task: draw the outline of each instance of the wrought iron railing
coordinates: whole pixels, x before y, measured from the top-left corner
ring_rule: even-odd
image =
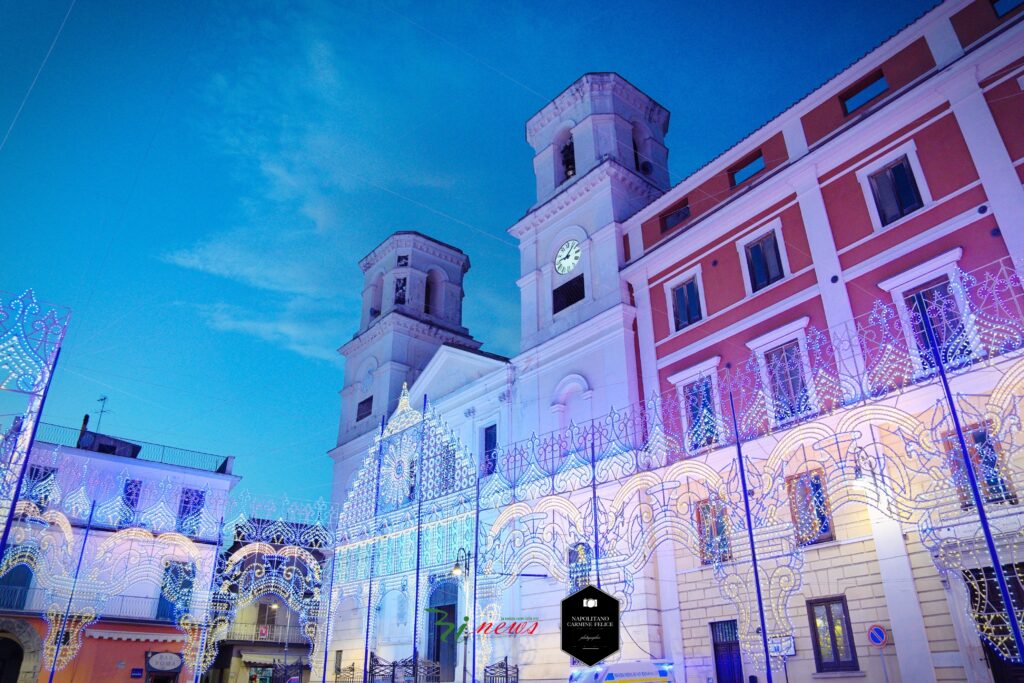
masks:
[[[269,643],[305,643],[307,639],[299,626],[283,624],[267,624],[235,622],[230,625],[225,636],[228,640],[256,643],[262,642]]]
[[[141,446],[137,459],[210,472],[230,473],[233,458],[205,452],[185,449],[130,438],[114,437]],[[78,447],[80,429],[42,422],[38,426],[36,441],[68,447]]]
[[[519,669],[517,665],[510,665],[507,656],[500,661],[490,664],[484,667],[484,683],[518,683],[519,679]]]

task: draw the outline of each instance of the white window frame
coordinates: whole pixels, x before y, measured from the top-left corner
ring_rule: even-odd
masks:
[[[973,318],[957,273],[959,261],[962,255],[962,248],[957,247],[940,255],[878,283],[880,288],[890,293],[894,303],[907,344],[914,367],[914,378],[919,379],[930,374],[931,370],[925,368],[911,322],[911,312],[905,301],[905,296],[907,292],[942,276],[947,277],[968,337],[973,343],[972,355],[977,358],[980,353],[974,328]]]
[[[934,202],[918,157],[915,140],[911,139],[880,156],[875,158],[856,171],[856,176],[863,193],[874,232],[887,231],[896,227],[918,215],[932,206]],[[870,182],[870,177],[883,169],[903,156],[907,156],[922,203],[922,207],[888,224],[883,225],[879,214],[876,200]]]
[[[790,323],[749,341],[746,344],[756,355],[760,377],[764,393],[770,424],[776,427],[785,426],[804,416],[815,414],[819,407],[814,380],[810,364],[806,333],[806,329],[809,323],[809,317],[804,316]],[[766,358],[766,352],[792,341],[796,341],[799,347],[804,378],[808,394],[808,401],[811,408],[807,413],[792,416],[784,420],[777,420],[774,406],[775,400],[771,389],[772,385]]]
[[[702,266],[698,264],[666,281],[663,286],[670,329],[673,335],[685,330],[689,330],[706,320],[708,315],[702,278]],[[675,299],[673,290],[691,279],[695,280],[698,292],[698,296],[701,309],[701,319],[695,323],[681,328],[676,328],[675,313]]]
[[[705,450],[712,450],[720,446],[722,439],[721,427],[724,417],[718,379],[718,373],[721,357],[716,355],[696,365],[687,368],[668,377],[668,381],[675,387],[686,441],[684,445],[687,453],[699,452]],[[709,377],[711,381],[712,403],[715,413],[715,441],[707,446],[691,450],[689,440],[690,425],[688,415],[684,405],[685,397],[684,387],[703,377]]]
[[[777,217],[735,242],[737,249],[742,271],[744,291],[747,297],[766,291],[787,280],[791,275],[788,256],[782,234],[782,223],[781,218]],[[765,287],[757,292],[753,292],[750,280],[749,267],[747,261],[746,247],[770,233],[774,232],[781,261],[783,276],[780,280]]]

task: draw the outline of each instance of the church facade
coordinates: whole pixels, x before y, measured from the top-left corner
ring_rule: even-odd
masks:
[[[525,135],[534,151],[537,201],[508,232],[520,242],[521,351],[511,359],[486,352],[462,323],[463,282],[471,263],[463,250],[414,231],[396,232],[359,262],[364,281],[361,327],[339,351],[346,359],[333,495],[343,511],[326,644],[328,679],[477,680],[516,665],[520,680],[564,681],[583,668],[559,648],[559,602],[590,583],[620,599],[623,626],[616,661],[646,661],[680,682],[829,677],[884,681],[1010,680],[1021,671],[1024,563],[1017,486],[1022,480],[1020,398],[1024,396],[1024,291],[1018,274],[1024,264],[1024,10],[1006,1],[956,0],[939,5],[683,181],[672,186],[667,172],[669,111],[615,73],[587,73],[528,120]],[[867,634],[875,625],[887,636],[878,648]]]

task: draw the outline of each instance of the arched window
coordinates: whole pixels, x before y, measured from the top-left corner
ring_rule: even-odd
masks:
[[[444,277],[440,270],[432,269],[427,274],[424,292],[424,312],[429,315],[440,316],[443,314],[443,301],[444,293],[443,289]]]
[[[576,172],[576,164],[573,138],[571,132],[565,141],[561,145],[559,151],[563,173],[562,182],[575,176]]]
[[[382,308],[383,292],[383,276],[379,273],[374,279],[371,291],[370,302],[369,319],[373,320],[379,316]]]

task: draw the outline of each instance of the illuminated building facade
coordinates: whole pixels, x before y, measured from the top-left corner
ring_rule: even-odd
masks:
[[[328,652],[338,677],[382,679],[390,666],[445,682],[509,658],[526,680],[566,680],[571,662],[558,648],[558,602],[586,583],[599,583],[623,603],[621,659],[670,662],[677,682],[856,677],[872,681],[1012,681],[1022,667],[1019,493],[1024,299],[1019,273],[1024,265],[1024,11],[1019,3],[959,0],[939,5],[680,183],[670,185],[667,168],[668,111],[616,73],[586,74],[527,121],[539,201],[508,231],[520,244],[521,352],[510,359],[484,353],[461,324],[461,286],[470,261],[460,249],[414,233],[397,233],[364,258],[364,314],[360,330],[341,350],[347,361],[335,471],[335,501],[342,505],[337,589]],[[481,623],[538,622],[537,634],[479,632]],[[443,624],[467,619],[471,639],[444,639]],[[889,642],[875,652],[866,633],[881,624]]]

